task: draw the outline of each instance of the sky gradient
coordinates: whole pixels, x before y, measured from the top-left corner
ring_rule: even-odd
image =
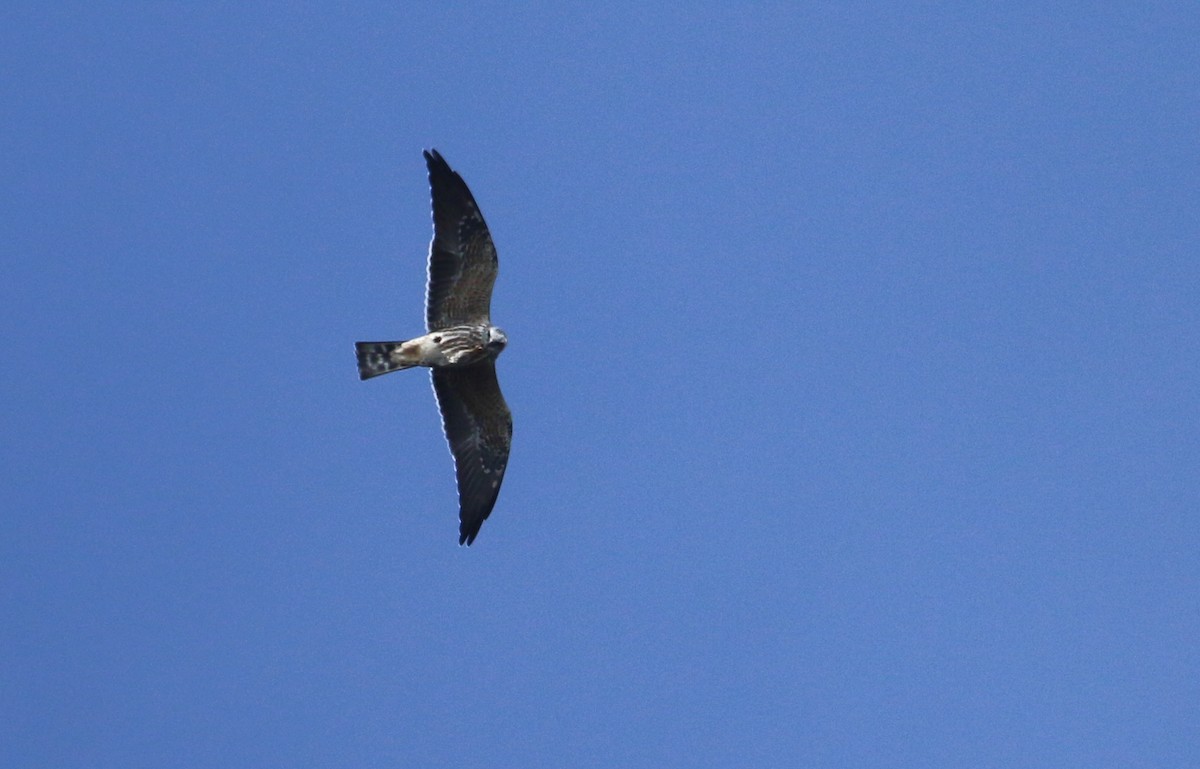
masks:
[[[6,4],[0,25],[0,763],[14,767],[1080,767],[1187,767],[1200,755],[1200,216],[1200,10],[1194,3],[840,4],[683,5],[447,4],[124,6]],[[471,549],[458,547],[453,469],[425,371],[359,382],[352,342],[420,334],[430,217],[423,148],[437,148],[473,189],[501,255],[492,318],[510,337],[497,369],[514,417],[513,453],[498,504]]]

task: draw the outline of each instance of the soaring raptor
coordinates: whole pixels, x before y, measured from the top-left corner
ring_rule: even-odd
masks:
[[[429,367],[445,433],[455,463],[460,511],[460,544],[470,545],[494,507],[508,462],[512,431],[511,414],[501,393],[496,376],[495,360],[508,343],[505,333],[490,322],[490,299],[498,267],[496,250],[480,210],[463,180],[435,150],[424,152],[430,179],[434,230],[429,252],[426,298],[426,335],[406,341],[355,343],[360,377],[364,380],[393,371],[419,366]]]

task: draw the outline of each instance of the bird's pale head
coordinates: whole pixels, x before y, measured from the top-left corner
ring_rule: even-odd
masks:
[[[488,347],[489,351],[493,357],[497,356],[507,346],[507,336],[503,330],[494,326],[490,326],[488,332]]]

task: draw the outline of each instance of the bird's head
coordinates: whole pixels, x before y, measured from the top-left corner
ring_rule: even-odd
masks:
[[[497,327],[491,326],[488,332],[488,349],[493,357],[497,356],[507,345],[507,337],[503,330]]]

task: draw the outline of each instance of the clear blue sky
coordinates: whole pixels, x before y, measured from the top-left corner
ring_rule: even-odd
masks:
[[[1200,8],[1194,3],[879,3],[648,8],[643,5],[384,4],[352,10],[308,4],[4,6],[0,21],[0,759],[5,767],[1036,767],[1195,767],[1200,747]],[[511,338],[498,370],[515,419],[514,449],[500,503],[472,548],[459,548],[452,466],[424,371],[359,382],[351,343],[420,333],[430,215],[422,148],[437,147],[474,189],[501,253],[493,316]]]

